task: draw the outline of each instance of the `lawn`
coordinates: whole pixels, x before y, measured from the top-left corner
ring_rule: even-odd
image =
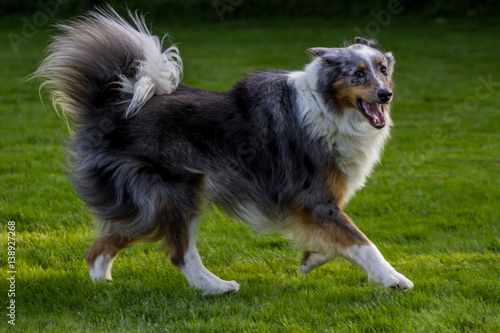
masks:
[[[88,278],[84,252],[97,238],[90,213],[74,194],[64,172],[65,158],[59,143],[68,135],[67,127],[46,98],[40,103],[37,81],[19,82],[36,69],[53,28],[42,27],[15,50],[5,37],[9,31],[22,35],[23,20],[10,18],[0,22],[0,149],[1,293],[0,330],[59,332],[163,331],[174,332],[324,332],[500,332],[500,262],[499,221],[500,191],[500,65],[498,61],[500,26],[496,21],[465,19],[423,21],[394,17],[390,25],[381,28],[376,38],[396,56],[394,119],[395,125],[381,162],[366,185],[344,209],[394,266],[414,282],[416,288],[407,292],[390,292],[368,282],[364,273],[347,261],[335,260],[303,277],[298,271],[301,254],[279,235],[259,235],[214,209],[205,212],[198,237],[198,248],[206,266],[221,278],[238,281],[242,287],[237,294],[208,297],[188,288],[185,279],[156,244],[140,244],[121,254],[114,264],[112,283],[93,284]],[[227,90],[248,72],[264,69],[299,69],[308,61],[307,48],[317,46],[338,46],[357,35],[355,27],[364,27],[369,20],[346,20],[281,19],[272,22],[242,21],[182,24],[151,20],[157,34],[168,30],[179,45],[185,64],[184,83],[207,89]],[[15,296],[9,296],[7,252],[8,221],[15,221],[16,269]],[[15,299],[16,326],[8,325],[7,306]]]

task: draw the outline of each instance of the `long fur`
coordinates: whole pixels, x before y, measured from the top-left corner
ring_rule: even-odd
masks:
[[[302,72],[264,71],[251,74],[239,82],[229,92],[212,92],[179,84],[182,72],[182,61],[175,45],[164,49],[159,39],[150,33],[141,17],[130,14],[132,26],[109,7],[59,26],[63,33],[55,38],[49,48],[49,54],[34,75],[46,79],[44,86],[50,90],[55,104],[74,121],[77,130],[68,145],[71,162],[71,179],[76,190],[103,226],[101,238],[86,254],[92,276],[110,278],[111,263],[119,250],[138,240],[163,240],[170,247],[172,260],[185,274],[191,284],[207,289],[207,293],[237,290],[237,284],[214,278],[202,265],[193,242],[195,221],[205,201],[214,203],[233,216],[243,220],[259,232],[280,232],[291,235],[299,245],[314,252],[307,252],[303,265],[311,264],[307,271],[337,254],[359,258],[345,250],[354,246],[367,246],[371,243],[356,227],[341,208],[362,185],[378,160],[391,125],[390,104],[394,59],[390,53],[383,53],[375,42],[359,39],[356,44],[340,49],[317,48],[312,50],[315,56]]]
[[[171,94],[178,87],[182,74],[182,62],[176,45],[164,49],[161,42],[169,36],[164,36],[161,41],[149,32],[143,17],[129,13],[133,26],[118,15],[112,8],[91,12],[83,19],[78,19],[57,26],[64,34],[55,37],[48,50],[49,54],[34,75],[50,78],[42,85],[51,91],[54,104],[62,109],[64,113],[75,116],[83,109],[91,107],[100,94],[105,85],[111,85],[131,98],[118,101],[126,106],[125,116],[134,115],[153,95]]]

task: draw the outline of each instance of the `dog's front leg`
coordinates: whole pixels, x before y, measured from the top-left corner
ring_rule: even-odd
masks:
[[[332,256],[326,255],[317,251],[305,251],[301,263],[300,268],[300,272],[303,274],[308,274],[308,273],[316,268],[321,266],[326,263],[332,259]]]
[[[322,265],[338,254],[358,266],[366,272],[370,279],[388,288],[395,290],[411,289],[414,285],[411,281],[398,272],[387,262],[374,244],[362,233],[342,210],[333,204],[318,205],[313,209],[302,208],[295,216],[296,220],[292,232],[303,245],[316,250],[311,252],[307,251],[301,263],[301,273],[307,273],[313,269]]]
[[[413,283],[403,275],[399,273],[387,262],[378,249],[372,242],[368,245],[354,245],[346,249],[341,255],[364,270],[368,275],[370,279],[382,285],[387,288],[394,290],[404,290],[413,288]]]

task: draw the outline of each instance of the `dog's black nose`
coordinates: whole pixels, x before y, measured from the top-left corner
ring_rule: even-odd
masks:
[[[392,93],[391,91],[385,89],[381,89],[377,91],[377,95],[381,102],[382,101],[384,103],[388,102],[391,98],[393,94]]]

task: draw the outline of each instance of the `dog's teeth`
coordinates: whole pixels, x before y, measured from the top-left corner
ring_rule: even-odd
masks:
[[[374,119],[374,123],[377,124],[378,124],[378,120],[376,119]]]

